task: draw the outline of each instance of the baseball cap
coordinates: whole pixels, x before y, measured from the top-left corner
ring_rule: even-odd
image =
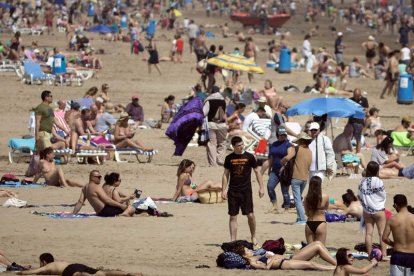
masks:
[[[211,91],[213,92],[211,93],[215,93],[220,92],[220,88],[217,86],[215,85],[213,86]]]
[[[139,100],[139,96],[138,95],[134,95],[133,97],[132,95],[132,100]]]
[[[287,132],[285,127],[283,126],[279,126],[277,129],[276,133],[278,134],[276,135],[287,135]]]
[[[338,32],[337,35],[338,36],[343,36],[343,33],[342,32]]]
[[[319,130],[320,128],[320,127],[319,123],[315,122],[312,122],[309,127],[309,130],[316,130],[314,129]]]

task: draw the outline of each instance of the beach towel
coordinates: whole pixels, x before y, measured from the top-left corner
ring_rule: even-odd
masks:
[[[35,215],[41,216],[45,216],[50,218],[59,219],[70,219],[89,218],[95,218],[97,217],[95,213],[79,213],[75,215],[70,212],[46,212],[32,211],[31,213]]]
[[[174,201],[170,198],[166,198],[160,197],[162,198],[153,198],[154,202],[158,204],[169,204],[186,203],[195,203],[192,201],[181,201],[183,202],[178,201]]]
[[[172,121],[165,134],[174,141],[175,147],[174,156],[182,156],[187,146],[191,140],[195,133],[197,128],[201,126],[204,118],[203,109],[203,105],[201,101],[198,97],[194,97],[182,106],[178,112],[174,117]]]
[[[28,139],[18,138],[12,138],[9,140],[9,144],[8,144],[11,149],[17,149],[26,148],[32,150],[30,151],[35,151],[35,138]]]
[[[18,188],[34,188],[44,187],[48,186],[45,184],[26,184],[23,182],[19,182],[7,181],[3,183],[0,183],[0,187]]]

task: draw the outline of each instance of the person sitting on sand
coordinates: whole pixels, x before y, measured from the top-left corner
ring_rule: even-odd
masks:
[[[116,147],[121,148],[134,148],[144,150],[150,150],[152,149],[147,149],[140,141],[136,140],[132,140],[135,134],[135,132],[131,132],[130,125],[129,127],[128,121],[131,117],[126,113],[121,113],[121,115],[117,122],[115,126],[114,136],[114,140]]]
[[[376,130],[381,129],[381,123],[379,115],[379,109],[375,107],[372,107],[369,111],[369,115],[365,120],[365,124],[364,128],[362,132],[363,134],[369,136],[369,137],[373,137]],[[369,133],[367,133],[367,130],[369,130]]]
[[[98,91],[99,91],[97,87],[95,86],[91,87],[84,95],[83,98],[90,98],[95,99],[98,95]]]
[[[362,68],[364,68],[363,65],[360,64],[358,58],[354,57],[352,61],[349,65],[349,77],[352,78],[358,78],[362,76],[368,78],[373,78]]]
[[[221,183],[215,183],[210,180],[205,181],[200,184],[196,184],[192,179],[192,175],[195,169],[195,164],[192,160],[184,159],[180,163],[177,172],[177,181],[176,190],[172,200],[175,201],[181,196],[186,196],[190,197],[192,201],[196,201],[198,198],[198,192],[208,190],[221,190]]]
[[[357,218],[359,221],[361,218],[363,213],[363,209],[361,204],[357,197],[355,195],[353,191],[349,189],[347,189],[346,193],[342,195],[342,198],[344,206],[346,207],[343,212],[347,215],[350,215]]]
[[[139,276],[143,274],[139,273],[128,273],[117,270],[105,270],[95,269],[85,265],[77,263],[70,263],[63,261],[55,261],[53,255],[49,253],[42,253],[39,257],[40,267],[36,269],[32,269],[24,271],[18,272],[18,275],[61,275],[65,276],[80,275],[90,275],[94,274],[104,276],[121,276],[134,275]]]
[[[124,195],[124,194],[119,192],[118,187],[120,186],[121,182],[120,174],[118,173],[113,172],[105,175],[104,180],[105,182],[102,187],[103,189],[109,197],[118,202],[121,203],[129,202],[129,200],[131,200],[135,198],[135,194],[128,195]]]
[[[256,269],[273,270],[313,270],[330,271],[335,269],[336,267],[324,265],[308,261],[318,255],[327,262],[333,265],[337,264],[335,259],[330,254],[326,247],[320,241],[315,241],[302,248],[299,252],[292,256],[290,259],[278,254],[272,256],[272,255],[253,256],[253,252],[241,245],[235,249],[235,252],[244,258],[250,265],[252,267]]]
[[[61,167],[56,167],[55,161],[54,159],[55,155],[52,147],[48,147],[41,152],[40,157],[39,168],[34,177],[33,183],[37,183],[40,177],[44,177],[47,185],[52,186],[69,187],[67,186],[76,187],[83,187],[83,185],[68,179],[64,175],[63,171]]]
[[[17,197],[15,196],[17,195],[12,192],[4,189],[0,189],[0,197]]]
[[[399,163],[399,154],[395,152],[392,150],[393,146],[393,143],[394,139],[390,137],[386,137],[382,142],[372,149],[371,161],[374,161],[379,164],[381,169],[388,168],[394,168],[399,170],[405,167],[403,164]]]
[[[375,258],[371,259],[370,261],[371,263],[365,267],[359,268],[353,266],[353,254],[346,248],[339,248],[336,254],[337,266],[335,269],[333,276],[345,276],[353,274],[362,275],[362,274],[366,275],[373,267],[377,266],[378,262]]]
[[[85,185],[82,189],[80,196],[73,210],[73,214],[78,214],[82,207],[86,199],[87,199],[92,206],[98,216],[105,217],[124,216],[129,217],[133,216],[136,209],[126,204],[119,203],[108,196],[104,190],[100,185],[101,180],[102,176],[98,170],[92,170],[89,175],[89,183]]]
[[[282,101],[282,97],[277,94],[276,90],[273,86],[271,81],[269,80],[270,79],[266,80],[264,85],[264,89],[258,92],[259,96],[264,97],[262,96],[266,97],[267,102],[269,106],[275,110],[277,109],[279,105]]]
[[[176,110],[174,102],[175,100],[175,96],[171,95],[170,95],[164,99],[164,103],[162,104],[161,113],[161,119],[162,123],[168,123],[173,119]]]

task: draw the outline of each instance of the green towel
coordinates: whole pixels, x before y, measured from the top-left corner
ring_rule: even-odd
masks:
[[[408,137],[408,132],[406,131],[404,132],[393,132],[392,131],[391,136],[393,139],[394,140],[393,145],[399,147],[409,147],[414,146],[414,140],[412,140],[409,138]]]

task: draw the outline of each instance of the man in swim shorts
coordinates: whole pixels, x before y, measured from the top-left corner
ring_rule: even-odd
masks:
[[[126,216],[132,217],[135,212],[135,208],[128,205],[119,203],[108,196],[100,184],[102,176],[98,170],[91,170],[89,177],[89,183],[85,185],[82,189],[81,194],[78,201],[74,207],[73,214],[77,214],[81,209],[86,199],[87,199],[94,209],[97,215],[103,217]]]
[[[242,138],[238,136],[232,138],[231,143],[235,151],[225,158],[224,167],[225,168],[222,179],[222,196],[224,200],[228,199],[228,213],[230,217],[229,224],[230,229],[231,241],[236,240],[237,234],[237,216],[241,208],[243,215],[247,215],[251,236],[252,243],[257,245],[257,241],[255,237],[256,228],[255,217],[253,211],[253,204],[251,178],[251,170],[253,169],[256,175],[257,182],[259,183],[259,195],[260,199],[264,196],[263,179],[254,156],[244,150],[244,144]]]
[[[391,256],[390,267],[390,275],[393,276],[414,275],[414,236],[412,233],[412,229],[414,229],[414,218],[413,209],[408,205],[406,196],[401,194],[394,195],[394,207],[398,213],[390,218],[388,221],[382,237],[383,242],[393,247],[393,252]],[[392,232],[393,241],[388,237]]]
[[[143,274],[139,273],[127,273],[122,271],[110,270],[98,270],[85,265],[76,263],[72,264],[62,261],[55,261],[53,255],[49,253],[44,253],[39,256],[40,263],[40,267],[37,269],[33,269],[19,272],[18,275],[60,275],[65,276],[80,275],[84,275],[95,274],[105,276],[119,276],[134,275],[138,276]]]

